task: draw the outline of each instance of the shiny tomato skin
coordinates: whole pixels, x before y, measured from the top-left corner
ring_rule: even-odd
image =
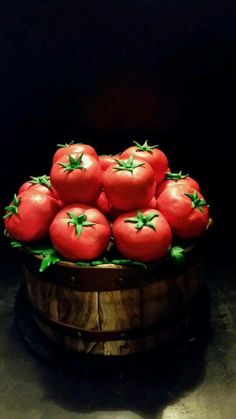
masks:
[[[51,195],[51,191],[50,190],[47,186],[40,184],[34,184],[29,181],[25,181],[21,186],[18,191],[18,194],[24,192],[28,190],[33,190]]]
[[[115,158],[117,158],[117,157],[109,155],[102,155],[98,156],[98,157],[102,171],[105,171],[110,165],[115,163]]]
[[[50,175],[51,183],[61,201],[68,204],[73,203],[82,203],[86,204],[94,202],[98,197],[101,191],[102,185],[102,172],[98,161],[94,156],[87,154],[83,154],[82,160],[83,166],[85,170],[80,169],[76,169],[69,171],[65,171],[64,167],[60,166],[60,163],[69,163],[69,158],[66,154],[59,160],[55,162],[51,169]],[[78,158],[81,154],[70,154],[74,158]]]
[[[18,194],[26,191],[29,190],[32,192],[34,191],[37,192],[45,193],[54,198],[58,199],[56,192],[52,187],[48,188],[46,185],[40,184],[34,184],[29,181],[25,181],[21,186],[18,191]]]
[[[110,213],[111,209],[111,205],[108,200],[104,191],[101,191],[100,195],[94,203],[94,207],[98,209],[101,212],[106,215],[108,215]]]
[[[207,205],[201,206],[201,210],[192,206],[192,201],[189,197],[185,195],[186,193],[191,194],[197,193],[200,199],[205,200],[201,193],[190,186],[182,185],[173,185],[166,188],[157,198],[157,208],[166,218],[171,228],[174,235],[178,238],[185,239],[189,239],[197,237],[203,234],[207,227],[209,219],[209,210]]]
[[[50,237],[55,248],[65,259],[73,261],[80,260],[91,260],[100,256],[105,250],[109,241],[111,231],[109,223],[103,214],[95,208],[85,205],[76,204],[64,207],[55,217],[50,227]],[[87,217],[87,221],[95,223],[95,225],[83,227],[80,236],[77,235],[73,224],[67,224],[70,219],[68,213],[72,213],[77,216],[85,213]]]
[[[151,209],[156,209],[156,198],[154,195],[151,200],[150,200],[146,206],[146,208]]]
[[[150,262],[165,256],[172,242],[172,235],[170,227],[164,216],[159,211],[152,209],[141,209],[142,212],[145,216],[151,213],[155,213],[159,216],[151,220],[156,230],[146,226],[139,230],[135,228],[135,223],[125,222],[128,218],[136,216],[137,211],[130,211],[119,216],[112,224],[112,231],[116,246],[123,257],[143,262]]]
[[[182,179],[174,180],[168,179],[170,180],[164,180],[159,184],[157,184],[156,189],[155,196],[158,197],[164,189],[165,189],[170,186],[175,185],[175,186],[178,185],[189,186],[200,192],[200,187],[197,181],[192,178],[188,176],[187,177]]]
[[[131,156],[135,159],[137,158],[142,160],[150,164],[152,167],[154,171],[157,184],[161,182],[163,180],[168,169],[168,161],[167,157],[164,152],[163,152],[157,148],[152,149],[151,152],[138,150],[137,146],[132,146],[128,148],[122,153],[120,158],[125,159]]]
[[[91,146],[87,144],[79,143],[75,144],[73,144],[65,146],[60,148],[55,152],[53,156],[52,163],[53,164],[57,161],[61,159],[64,155],[66,155],[74,153],[80,153],[78,154],[84,153],[93,155],[98,161],[98,156],[95,149]]]
[[[117,163],[110,165],[103,174],[103,182],[104,190],[109,201],[113,207],[120,210],[127,211],[145,206],[150,201],[154,194],[156,186],[154,172],[151,166],[147,163],[137,159],[134,159],[134,163],[143,163],[143,165],[134,169],[132,173],[126,170],[116,170]]]
[[[18,209],[18,214],[14,214],[6,218],[5,219],[5,227],[9,234],[14,240],[18,240],[24,242],[32,242],[43,239],[48,236],[50,224],[60,209],[59,205],[56,199],[45,193],[28,190],[17,195],[17,198],[21,200]]]

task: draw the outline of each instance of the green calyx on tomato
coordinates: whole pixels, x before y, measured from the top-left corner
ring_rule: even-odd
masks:
[[[30,179],[32,180],[28,181],[32,184],[38,184],[45,185],[49,190],[51,187],[50,177],[46,175],[44,175],[42,176],[36,177],[30,176]]]
[[[184,175],[182,175],[182,171],[178,172],[180,173],[167,172],[165,175],[165,180],[176,180],[183,179],[189,176],[188,174]]]
[[[11,216],[15,214],[18,214],[18,208],[20,204],[21,198],[18,199],[15,193],[13,198],[12,205],[7,206],[4,208],[7,212],[3,218],[4,219]]]
[[[64,172],[68,171],[72,171],[76,169],[85,170],[87,169],[83,166],[82,162],[83,154],[85,153],[81,153],[81,154],[78,158],[74,158],[72,155],[68,154],[69,158],[69,163],[57,163],[59,166],[64,167]]]
[[[192,203],[192,208],[196,208],[200,211],[203,212],[202,206],[208,206],[206,201],[205,200],[200,198],[197,192],[195,190],[193,194],[189,193],[185,193],[185,195],[191,199]]]
[[[125,170],[130,172],[133,174],[134,169],[138,167],[144,166],[145,163],[143,162],[138,163],[134,163],[133,158],[134,157],[130,157],[126,160],[115,159],[115,161],[119,164],[115,166],[114,165],[113,169],[119,171],[123,171]]]
[[[69,146],[74,144],[74,140],[70,141],[69,143],[61,144],[57,144],[57,147],[62,148]]]
[[[153,154],[152,149],[159,147],[158,145],[154,145],[152,146],[148,145],[147,139],[142,145],[136,141],[133,141],[133,143],[137,146],[137,150],[136,151],[138,152],[143,151],[150,152],[148,153]]]
[[[97,224],[92,222],[86,221],[88,216],[84,213],[79,216],[77,216],[71,212],[69,212],[67,213],[70,218],[71,219],[67,222],[68,226],[69,224],[73,224],[75,226],[75,230],[78,237],[81,235],[83,227],[86,227],[95,225]]]
[[[156,229],[154,225],[153,225],[151,221],[156,217],[158,217],[158,214],[156,213],[149,213],[149,214],[145,216],[141,211],[137,211],[137,217],[131,217],[125,220],[125,222],[129,222],[137,224],[135,226],[136,229],[140,230],[145,226],[151,228],[156,231]]]

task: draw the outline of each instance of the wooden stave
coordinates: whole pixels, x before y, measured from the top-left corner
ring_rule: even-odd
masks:
[[[43,333],[55,342],[77,351],[82,352],[104,355],[123,355],[142,351],[147,349],[151,349],[173,338],[188,322],[190,316],[188,311],[202,289],[202,285],[197,272],[197,262],[189,267],[185,268],[185,271],[174,276],[162,279],[158,278],[157,281],[145,282],[143,286],[137,289],[134,288],[109,292],[105,291],[96,291],[94,296],[95,300],[95,309],[92,311],[96,318],[89,321],[90,328],[85,329],[88,338],[88,334],[100,329],[100,333],[107,332],[107,325],[101,325],[101,319],[97,318],[97,304],[99,294],[105,298],[103,318],[108,319],[116,313],[115,309],[109,311],[106,299],[112,297],[114,301],[114,294],[118,292],[123,293],[132,293],[127,298],[132,300],[134,293],[138,294],[138,299],[142,295],[146,293],[146,298],[142,297],[145,300],[140,304],[134,303],[132,306],[141,311],[136,315],[132,313],[131,319],[121,330],[117,329],[116,321],[112,323],[113,328],[110,332],[117,332],[117,338],[114,340],[99,339],[95,340],[86,338],[78,327],[80,335],[75,336],[71,336],[69,331],[56,331],[54,326],[48,324],[43,320],[50,319],[55,320],[55,301],[52,300],[63,289],[64,294],[62,298],[65,303],[65,295],[69,295],[66,304],[70,306],[71,302],[71,293],[79,293],[82,299],[90,293],[83,291],[79,291],[69,288],[64,289],[61,285],[51,284],[36,277],[32,277],[32,274],[26,271],[25,284],[29,301],[34,308],[32,312],[35,321]],[[156,289],[157,296],[162,283],[172,285],[172,291],[180,290],[179,296],[180,300],[176,299],[176,294],[172,299],[166,298],[168,304],[158,312],[157,306],[154,305],[154,310],[148,311],[147,308],[150,303],[150,290],[147,289],[151,286],[151,296],[155,295],[152,288]],[[45,307],[42,301],[50,294],[46,287],[51,287],[52,299],[48,301]],[[35,290],[38,286],[41,297],[41,303],[38,302],[32,289]],[[179,315],[179,325],[176,333],[175,326],[171,327],[171,320],[175,324],[176,316]],[[130,339],[130,332],[133,333],[135,328],[140,332],[140,337],[134,336]],[[175,303],[179,301],[175,310],[170,310],[171,301]],[[71,318],[69,313],[68,326],[76,321],[76,319]],[[183,282],[182,286],[176,287],[176,281]],[[142,326],[141,330],[147,328],[146,333],[142,334],[139,327]],[[120,305],[124,305],[124,301],[118,301]],[[118,341],[118,335],[124,336]],[[186,287],[189,281],[190,288]],[[169,325],[164,321],[169,320]],[[163,322],[164,328],[160,329]],[[188,275],[192,277],[188,281]]]

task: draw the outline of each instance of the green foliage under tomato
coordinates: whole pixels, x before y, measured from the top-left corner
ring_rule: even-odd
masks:
[[[21,249],[33,255],[37,255],[43,257],[39,268],[39,272],[43,272],[49,267],[63,260],[58,252],[54,249],[50,241],[44,242],[38,242],[31,245],[27,245],[24,243],[17,241],[11,241],[10,244],[11,247]],[[138,261],[127,259],[120,258],[120,256],[116,249],[112,240],[109,243],[106,253],[107,254],[99,259],[90,261],[86,261],[80,260],[73,263],[77,266],[94,267],[100,265],[106,265],[110,264],[119,265],[129,266],[141,269],[147,269],[147,265]],[[179,246],[172,246],[169,251],[167,256],[169,256],[178,266],[182,266],[185,262],[185,251],[183,247]]]

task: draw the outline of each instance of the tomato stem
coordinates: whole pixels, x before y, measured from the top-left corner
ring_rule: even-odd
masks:
[[[7,212],[3,218],[4,219],[13,215],[16,214],[18,215],[18,208],[20,204],[22,198],[17,198],[16,194],[14,194],[14,199],[13,197],[12,205],[7,206],[4,208]]]
[[[193,194],[189,193],[185,193],[186,196],[191,199],[192,203],[192,207],[193,209],[195,208],[199,210],[201,212],[203,212],[203,206],[208,206],[206,201],[205,200],[200,198],[196,190],[195,190]]]
[[[137,217],[131,217],[123,221],[126,222],[134,223],[136,224],[135,227],[137,230],[141,230],[144,226],[151,228],[156,231],[156,230],[155,226],[151,222],[154,218],[159,216],[158,214],[153,212],[148,214],[149,215],[145,215],[140,211],[138,209],[137,213]]]
[[[73,224],[75,227],[75,231],[77,236],[80,237],[81,234],[84,226],[85,227],[96,225],[97,224],[92,222],[86,221],[88,216],[84,213],[78,216],[71,212],[66,213],[69,217],[70,218],[68,222],[67,221],[68,226],[69,224]]]
[[[87,169],[83,166],[83,164],[82,160],[84,153],[80,153],[82,154],[76,158],[75,158],[70,154],[68,154],[69,159],[69,163],[56,163],[60,166],[64,168],[64,172],[68,171],[72,171],[76,169],[85,170]]]
[[[149,145],[147,139],[142,145],[136,141],[133,141],[133,142],[137,147],[136,151],[138,152],[143,151],[150,152],[148,153],[153,154],[152,148],[153,149],[158,147],[160,146],[156,145],[151,146]]]
[[[36,177],[30,176],[30,183],[35,184],[40,184],[45,185],[49,190],[51,187],[50,177],[46,175],[41,175],[43,176]]]
[[[140,163],[134,163],[133,158],[134,157],[130,157],[126,160],[115,159],[115,160],[118,164],[118,165],[113,167],[113,170],[122,171],[128,171],[132,173],[133,174],[134,169],[138,167],[144,166],[145,164],[144,162]]]
[[[75,140],[70,141],[69,143],[61,144],[57,144],[57,147],[62,148],[75,144],[74,141]]]
[[[177,173],[171,172],[167,172],[165,175],[165,180],[177,180],[186,178],[186,177],[190,175],[188,174],[184,175],[183,176],[182,171],[181,171]]]

